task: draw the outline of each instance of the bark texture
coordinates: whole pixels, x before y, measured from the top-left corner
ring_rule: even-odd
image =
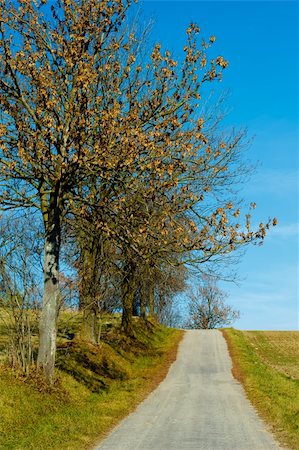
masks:
[[[80,338],[91,343],[95,344],[97,343],[98,329],[98,324],[97,320],[98,316],[98,295],[99,283],[98,254],[98,247],[96,238],[88,236],[84,234],[80,237],[81,255],[80,272],[79,270],[80,282],[79,288],[80,300],[80,308],[83,312],[82,323],[80,331]]]
[[[134,335],[133,328],[133,307],[136,287],[135,282],[135,268],[132,264],[126,268],[126,272],[125,277],[123,282],[122,297],[122,304],[123,308],[122,315],[122,322],[121,326],[126,335],[130,336]]]
[[[82,324],[80,332],[80,339],[84,340],[93,344],[97,344],[98,332],[98,322],[97,318],[98,318],[97,308],[93,306],[93,301],[89,300],[84,307],[83,312]]]
[[[38,365],[43,371],[47,381],[51,386],[54,381],[54,373],[56,350],[57,322],[59,299],[60,299],[59,282],[59,263],[60,241],[60,226],[59,221],[55,221],[46,233],[44,255],[44,284],[43,303],[40,321],[39,332],[39,340]]]
[[[155,297],[154,299],[155,290],[154,277],[153,279],[154,273],[153,268],[149,267],[148,270],[148,298],[149,312],[149,316],[152,318],[156,317],[155,316]]]

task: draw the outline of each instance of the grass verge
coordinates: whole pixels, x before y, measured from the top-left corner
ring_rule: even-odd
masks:
[[[39,391],[35,379],[24,380],[4,368],[0,369],[0,448],[19,450],[65,450],[88,449],[105,437],[109,430],[138,405],[165,377],[171,364],[175,359],[179,342],[182,337],[182,331],[170,329],[151,323],[146,324],[136,320],[134,325],[135,339],[130,339],[121,334],[116,324],[104,330],[101,346],[94,346],[64,337],[60,339],[57,358],[59,381],[55,390],[50,393],[44,390]]]
[[[243,384],[248,397],[259,413],[272,428],[273,432],[282,445],[295,450],[299,448],[299,347],[299,332],[240,331],[233,329],[222,330],[233,362],[232,372],[235,378]]]

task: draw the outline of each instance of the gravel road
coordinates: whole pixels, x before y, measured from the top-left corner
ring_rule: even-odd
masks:
[[[117,426],[114,430],[95,450],[196,450],[204,449],[215,450],[267,450],[280,448],[266,429],[264,424],[258,417],[246,397],[240,384],[234,380],[231,374],[231,362],[227,349],[226,343],[221,333],[216,330],[193,330],[187,331],[180,346],[177,359],[171,367],[167,377],[151,395],[130,415]]]

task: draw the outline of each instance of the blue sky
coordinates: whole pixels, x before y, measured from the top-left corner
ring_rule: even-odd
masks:
[[[225,72],[220,88],[230,90],[227,105],[231,111],[226,121],[233,126],[248,128],[249,136],[255,136],[249,154],[251,161],[259,161],[259,168],[249,184],[244,186],[242,195],[247,202],[254,201],[258,204],[255,215],[256,223],[266,221],[268,217],[278,217],[279,225],[269,233],[262,247],[249,247],[240,264],[238,272],[242,282],[237,286],[229,283],[222,287],[229,293],[228,302],[240,309],[241,317],[234,326],[241,329],[299,329],[298,312],[298,146],[298,3],[285,1],[230,1],[190,2],[164,0],[157,2],[146,0],[140,3],[144,16],[155,18],[152,37],[177,54],[184,43],[186,26],[192,21],[200,25],[203,37],[216,36],[215,51],[229,60],[229,67]]]

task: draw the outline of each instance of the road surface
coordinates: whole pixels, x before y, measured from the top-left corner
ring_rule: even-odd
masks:
[[[151,395],[130,415],[117,426],[114,430],[95,450],[203,450],[267,450],[280,448],[266,429],[265,425],[258,417],[245,395],[242,386],[231,376],[231,360],[228,353],[226,343],[221,333],[216,330],[188,330],[180,346],[177,359],[171,367],[167,377]]]

